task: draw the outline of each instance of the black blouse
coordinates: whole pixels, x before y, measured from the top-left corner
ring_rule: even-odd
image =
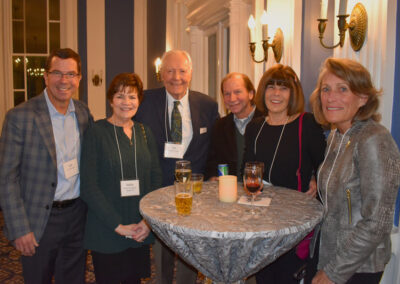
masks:
[[[265,120],[264,116],[250,122],[246,129],[245,138],[245,150],[243,160],[243,164],[248,161],[263,161],[265,166],[264,175],[264,180],[268,181],[277,186],[281,186],[297,190],[298,186],[298,182],[296,173],[299,165],[299,117],[285,126],[272,168],[271,173],[271,180],[269,181],[269,172],[277,144],[284,125],[275,126],[269,125],[266,121],[263,127],[262,126]],[[302,154],[301,175],[302,191],[307,192],[311,176],[317,171],[318,167],[323,160],[326,144],[325,138],[321,126],[317,124],[312,114],[306,113],[303,118],[302,137]],[[256,144],[256,153],[255,150],[255,142]]]

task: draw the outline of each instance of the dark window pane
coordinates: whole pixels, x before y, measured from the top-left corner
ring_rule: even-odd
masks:
[[[23,89],[25,88],[24,79],[24,61],[23,63],[24,57],[20,56],[13,56],[13,88],[16,89]]]
[[[26,6],[26,11],[30,11],[25,14],[26,18],[26,53],[47,53],[47,27],[46,23],[47,21],[46,0],[25,0]]]
[[[41,93],[45,87],[43,76],[46,57],[36,57],[30,56],[32,57],[27,57],[27,95],[28,99],[29,99]]]
[[[16,106],[21,103],[25,101],[25,92],[24,92],[16,91],[18,92],[14,92],[14,106]]]
[[[60,48],[60,24],[58,23],[51,23],[49,24],[50,28],[50,52],[56,49]]]
[[[49,19],[52,20],[60,20],[60,7],[59,0],[49,0]]]
[[[23,0],[13,0],[12,3],[12,18],[15,19],[23,19]]]
[[[19,21],[13,21],[13,52],[16,53],[24,53],[24,47],[23,28],[23,22]]]

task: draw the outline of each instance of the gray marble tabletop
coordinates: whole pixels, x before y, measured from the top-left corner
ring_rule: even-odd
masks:
[[[173,186],[161,188],[146,195],[140,202],[140,209],[141,213],[158,237],[166,243],[169,247],[206,276],[218,282],[232,283],[240,280],[256,272],[296,245],[301,240],[321,221],[323,212],[321,204],[317,200],[297,191],[278,187],[266,187],[260,196],[272,198],[269,207],[256,207],[256,214],[252,216],[249,212],[250,206],[236,203],[223,203],[218,200],[218,182],[204,182],[202,193],[194,195],[193,209],[190,216],[179,216],[176,211]],[[238,188],[238,197],[246,194],[242,187],[239,183]]]

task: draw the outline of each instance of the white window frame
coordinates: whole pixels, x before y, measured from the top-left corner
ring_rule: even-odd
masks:
[[[2,126],[6,111],[14,107],[13,71],[12,59],[14,55],[18,55],[31,56],[31,54],[13,54],[12,49],[12,0],[2,0],[0,4],[0,14],[1,32],[3,40],[0,46],[0,64],[1,68],[0,77],[0,126]],[[78,25],[77,21],[78,17],[77,8],[77,0],[60,0],[60,47],[69,47],[76,51],[78,46]],[[25,86],[25,96],[27,96],[26,91],[26,83]],[[34,54],[35,57],[41,54]],[[47,56],[47,54],[43,54],[43,56]],[[49,29],[47,31],[49,34]]]

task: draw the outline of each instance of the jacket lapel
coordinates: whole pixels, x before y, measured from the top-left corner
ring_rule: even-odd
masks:
[[[80,143],[82,143],[83,138],[85,129],[88,125],[89,121],[88,120],[88,116],[85,110],[81,108],[81,106],[74,101],[75,113],[78,123],[79,130],[80,136]]]
[[[170,134],[170,127],[168,111],[166,100],[167,100],[167,96],[165,87],[164,87],[159,90],[161,90],[160,94],[161,98],[160,99],[155,101],[156,107],[155,105],[156,110],[157,108],[161,111],[154,112],[157,113],[161,128],[162,129],[166,132],[168,137],[168,141],[172,141]]]
[[[189,152],[190,148],[193,147],[194,141],[198,141],[197,136],[199,135],[200,127],[201,127],[200,122],[200,113],[201,111],[196,103],[196,97],[192,95],[190,89],[188,93],[189,97],[189,104],[191,116],[191,120],[192,126],[193,136],[189,145],[186,152]]]
[[[35,116],[34,118],[39,132],[50,155],[55,166],[57,166],[56,150],[53,131],[50,116],[45,98],[43,92],[41,97],[36,100]]]

